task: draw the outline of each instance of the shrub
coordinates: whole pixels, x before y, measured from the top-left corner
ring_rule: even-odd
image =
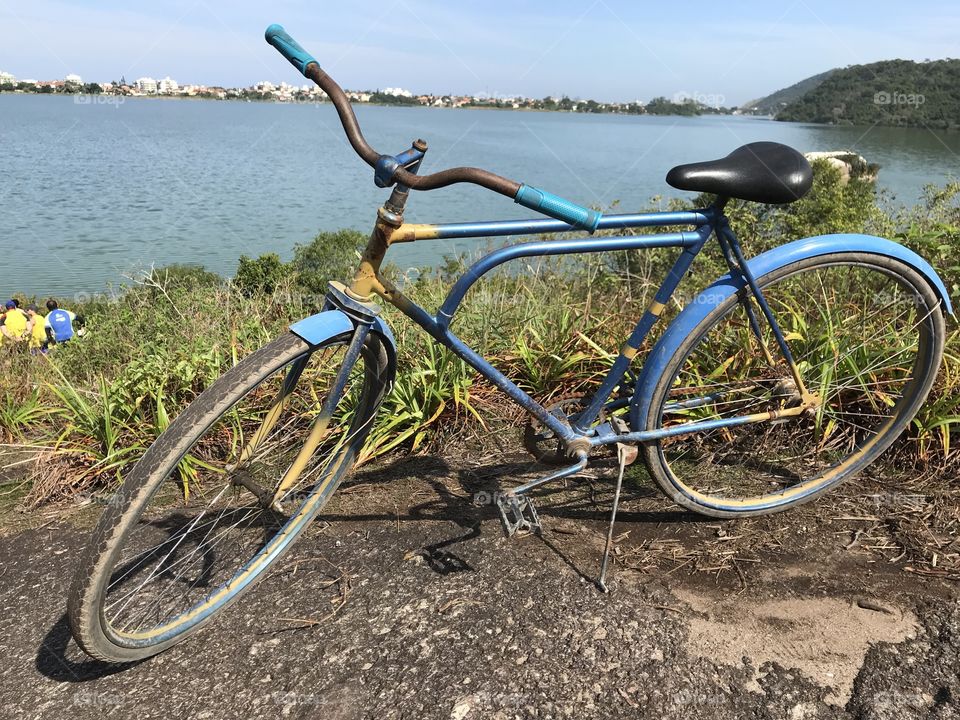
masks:
[[[293,271],[291,265],[283,263],[277,253],[267,253],[253,259],[244,254],[240,256],[236,273],[233,279],[235,286],[248,297],[259,293],[266,294],[272,294],[282,282],[290,276]]]
[[[360,251],[366,242],[367,236],[355,230],[346,229],[333,232],[322,232],[316,235],[310,243],[295,246],[293,266],[297,274],[297,282],[305,291],[320,296],[326,292],[328,281],[335,280],[345,281],[352,277]]]
[[[223,278],[213,272],[206,270],[202,265],[190,264],[173,264],[152,270],[144,280],[147,285],[170,287],[174,286],[193,290],[210,287],[222,284]]]

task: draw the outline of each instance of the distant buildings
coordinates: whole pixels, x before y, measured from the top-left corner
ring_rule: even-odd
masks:
[[[160,94],[177,94],[179,91],[179,84],[168,76],[158,82],[157,85],[157,92]]]
[[[142,94],[156,94],[158,89],[157,81],[155,79],[148,77],[144,77],[134,81],[134,86],[137,91]]]
[[[513,94],[497,94],[483,93],[463,95],[423,93],[415,95],[402,87],[388,87],[381,90],[346,90],[345,95],[354,103],[376,103],[410,105],[440,108],[468,108],[472,107],[596,113],[639,114],[674,114],[728,113],[734,110],[709,107],[697,102],[672,103],[662,96],[645,104],[641,101],[604,103],[565,96],[536,99]],[[313,84],[292,85],[284,82],[261,81],[249,87],[230,88],[192,84],[181,85],[169,75],[158,81],[150,77],[143,77],[130,84],[123,77],[117,82],[84,85],[79,75],[69,75],[63,80],[32,81],[26,80],[17,81],[11,73],[0,71],[0,84],[15,92],[64,93],[90,92],[108,95],[178,97],[272,101],[287,103],[317,103],[328,99],[327,94]]]

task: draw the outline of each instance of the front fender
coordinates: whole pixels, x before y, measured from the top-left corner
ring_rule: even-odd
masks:
[[[859,234],[832,234],[798,240],[772,249],[749,260],[747,264],[756,278],[796,261],[837,252],[868,252],[895,258],[907,264],[927,279],[941,301],[944,312],[952,316],[954,312],[946,287],[931,265],[915,252],[895,242],[877,237]],[[741,277],[734,278],[728,273],[716,281],[697,296],[673,321],[648,355],[635,389],[630,408],[630,425],[635,430],[642,430],[641,424],[647,416],[655,385],[679,346],[708,313],[744,287],[745,283]]]
[[[355,326],[355,321],[338,308],[321,312],[299,321],[290,326],[290,331],[314,347],[318,346],[332,338],[347,332],[352,331]],[[388,380],[391,385],[396,371],[396,345],[394,337],[389,327],[380,317],[375,317],[371,330],[378,335],[386,350],[388,359]]]

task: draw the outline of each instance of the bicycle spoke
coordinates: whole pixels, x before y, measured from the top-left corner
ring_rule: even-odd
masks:
[[[914,367],[931,318],[940,305],[920,306],[917,294],[892,273],[850,262],[794,274],[762,290],[786,337],[807,391],[814,394],[817,403],[812,410],[775,422],[722,428],[661,441],[663,456],[675,477],[681,477],[707,494],[729,497],[773,492],[770,488],[789,488],[833,467],[870,441],[888,425],[916,382]],[[772,343],[772,330],[762,322],[760,338],[750,328],[745,310],[738,302],[704,337],[700,344],[684,359],[661,411],[664,425],[739,417],[766,410],[780,410],[802,401],[785,363],[772,367],[764,359],[761,346]],[[723,462],[723,471],[710,469]]]
[[[373,413],[363,410],[364,398],[372,397],[369,372],[370,355],[363,349],[331,419],[330,431],[296,481],[283,495],[283,512],[265,505],[298,453],[317,413],[323,405],[327,387],[336,375],[333,368],[303,364],[294,384],[283,367],[221,415],[221,421],[207,429],[173,469],[176,474],[184,473],[183,479],[171,477],[161,484],[138,522],[132,529],[106,586],[102,612],[115,633],[140,633],[176,620],[189,610],[211,600],[237,576],[238,571],[274,543],[280,529],[298,516],[314,489],[327,487],[329,480],[341,477],[348,459],[372,425]],[[187,480],[190,484],[190,503],[184,503],[184,493],[169,490]],[[329,361],[332,353],[328,348],[321,359]],[[310,363],[322,356],[317,352]]]

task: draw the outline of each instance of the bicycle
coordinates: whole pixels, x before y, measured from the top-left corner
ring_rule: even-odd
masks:
[[[593,451],[608,445],[638,446],[652,478],[673,503],[706,516],[737,518],[784,510],[819,496],[867,466],[891,445],[915,416],[934,382],[944,347],[945,316],[954,314],[945,286],[927,261],[892,241],[856,233],[799,239],[747,260],[723,210],[729,199],[778,204],[796,201],[811,188],[813,170],[801,154],[783,145],[761,142],[743,146],[721,160],[677,166],[666,177],[672,187],[716,196],[708,206],[698,210],[637,214],[604,214],[478,168],[454,168],[420,175],[428,145],[420,139],[396,156],[379,154],[366,142],[345,93],[280,26],[272,25],[265,38],[330,97],[354,151],[373,169],[376,185],[393,190],[379,212],[351,285],[331,282],[322,312],[292,324],[289,332],[237,363],[178,416],[136,464],[101,517],[71,587],[67,613],[75,640],[89,655],[105,661],[130,662],[153,655],[184,639],[247,592],[288,549],[324,506],[354,462],[396,372],[395,343],[374,299],[388,301],[532,416],[528,439],[546,461],[560,465],[543,477],[497,495],[496,504],[507,535],[541,526],[529,491],[584,470]],[[493,268],[516,258],[676,247],[678,257],[592,396],[544,407],[457,337],[449,328],[468,289]],[[436,315],[421,308],[379,272],[391,244],[429,239],[549,234],[584,230],[584,238],[526,241],[487,253],[454,282]],[[402,217],[409,194],[464,182],[478,184],[548,217],[542,219],[407,225]],[[638,373],[631,368],[636,355],[693,262],[711,237],[715,236],[728,271],[683,308],[657,340]],[[591,237],[596,230],[682,228],[657,233]],[[626,453],[622,452],[610,524],[615,521]],[[189,500],[176,480],[190,479]]]

